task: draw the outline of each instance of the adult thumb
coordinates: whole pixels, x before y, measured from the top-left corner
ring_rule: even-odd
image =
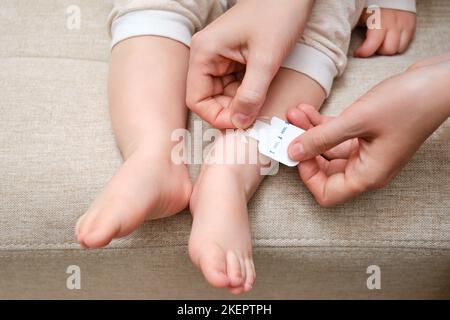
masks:
[[[295,139],[289,146],[289,157],[296,161],[303,161],[311,159],[326,152],[330,149],[350,139],[359,137],[363,135],[363,126],[360,119],[350,115],[344,114],[341,116],[310,129],[300,136]]]
[[[244,77],[241,84],[236,93],[236,94],[231,103],[231,120],[234,126],[244,129],[248,127],[253,123],[265,101],[270,85],[278,70],[281,64],[267,56],[262,56],[263,52],[256,55],[250,55],[247,63]]]

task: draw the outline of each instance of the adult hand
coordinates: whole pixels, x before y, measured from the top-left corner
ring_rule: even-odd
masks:
[[[288,120],[308,131],[290,144],[289,152],[292,159],[300,161],[299,171],[301,178],[319,203],[324,206],[329,206],[344,202],[367,190],[382,188],[395,176],[414,154],[425,140],[450,116],[450,54],[419,63],[402,74],[384,81],[362,97],[336,118],[321,116],[313,107],[303,105],[288,111]]]
[[[215,127],[220,128],[247,128],[253,123],[265,100],[269,86],[285,58],[299,39],[303,31],[312,6],[313,1],[283,0],[276,1],[270,0],[241,0],[227,12],[193,37],[191,47],[191,55],[187,83],[187,104],[190,109]]]

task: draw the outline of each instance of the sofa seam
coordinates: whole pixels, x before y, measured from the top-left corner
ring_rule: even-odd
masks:
[[[99,251],[66,250],[52,250],[53,252],[46,253],[42,252],[31,252],[34,257],[60,257],[67,256],[65,257],[75,256],[80,254],[93,257],[96,256],[111,256],[115,255],[132,256],[135,254],[130,252],[130,249],[124,248],[119,249],[110,249]],[[379,253],[380,249],[387,249],[385,248],[370,248],[374,252],[368,252],[363,248],[359,248],[348,250],[350,248],[339,248],[342,250],[329,250],[314,250],[302,251],[298,253],[300,256],[305,255],[311,255],[324,254],[324,253],[336,256],[353,256],[356,254],[361,254],[361,257],[373,257],[373,255]],[[448,249],[429,249],[434,251],[432,252],[423,252],[418,248],[386,248],[392,251],[382,252],[383,255],[388,256],[396,256],[408,254],[412,256],[423,256],[421,257],[429,256],[450,257],[447,253]],[[7,254],[0,254],[0,258],[7,258],[21,256],[26,257],[26,251],[12,251]],[[291,247],[282,247],[285,249],[291,249]],[[187,247],[179,247],[186,250],[187,250]],[[143,248],[131,249],[132,250],[138,250]],[[401,253],[398,249],[402,250]]]
[[[43,56],[0,56],[0,60],[5,59],[5,60],[10,59],[45,59],[64,60],[68,60],[83,61],[101,63],[107,64],[109,62],[106,60],[95,59],[87,58],[81,58],[61,57],[55,57],[47,56],[49,57]]]
[[[410,239],[396,240],[372,240],[350,239],[316,238],[253,238],[254,241],[286,241],[311,242],[316,241],[339,242],[344,242],[367,243],[407,243],[426,244],[449,243],[450,245],[450,240],[414,240]],[[78,243],[72,242],[40,242],[36,245],[73,245]],[[17,245],[32,246],[36,244],[36,242],[18,242],[5,242],[2,244],[9,245]],[[146,243],[151,241],[150,239],[140,238],[134,238],[129,240],[132,242],[142,242]],[[128,240],[126,239],[118,240],[116,242],[125,242]]]
[[[255,242],[267,240],[279,242],[272,245],[268,245],[263,243],[255,248],[310,248],[316,247],[324,249],[332,248],[335,249],[356,248],[367,249],[375,248],[380,249],[411,249],[409,250],[421,249],[450,250],[450,247],[441,246],[444,244],[450,244],[450,241],[443,240],[441,241],[428,241],[406,240],[399,241],[389,240],[378,240],[374,241],[362,240],[343,240],[335,241],[326,239],[327,244],[313,243],[324,239],[304,239],[295,243],[296,239],[272,238],[255,238]],[[43,243],[39,244],[23,243],[8,244],[13,247],[0,246],[0,252],[22,251],[33,250],[39,251],[52,250],[64,250],[68,251],[81,249],[77,243]],[[139,247],[112,247],[105,250],[121,250],[159,248],[169,248],[186,247],[186,244],[156,245],[146,245],[151,241],[143,241]],[[290,241],[291,245],[284,245],[282,244]],[[403,247],[400,243],[404,243]],[[55,247],[59,245],[61,247]],[[437,248],[435,245],[439,245]],[[63,246],[69,246],[64,248]]]

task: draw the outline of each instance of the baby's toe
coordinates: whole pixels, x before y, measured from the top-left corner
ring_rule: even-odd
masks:
[[[84,219],[86,215],[87,214],[85,214],[81,216],[78,220],[75,227],[75,237],[78,237],[79,233],[80,235],[80,231],[82,228]]]
[[[86,215],[82,215],[78,220],[76,224],[75,231],[75,238],[77,242],[78,243],[84,248],[86,248],[86,244],[84,242],[84,235],[82,231],[83,229],[83,223]]]
[[[199,257],[197,266],[199,267],[203,275],[209,284],[216,288],[226,288],[229,284],[229,280],[227,276],[227,267],[225,254],[222,249],[214,246],[208,248],[199,254],[191,252],[191,258],[194,264],[196,264],[197,260],[192,258],[198,255]]]
[[[246,260],[245,258],[246,274],[246,279],[244,285],[244,290],[245,292],[249,292],[253,287],[256,277],[256,275],[253,261],[251,258],[247,258]]]
[[[233,294],[234,295],[238,295],[242,294],[245,290],[244,287],[240,286],[242,287],[237,287],[229,288],[229,292]]]
[[[89,246],[86,242],[86,238],[90,233],[94,231],[95,224],[95,220],[96,212],[94,211],[89,212],[89,211],[80,217],[76,225],[75,231],[76,241],[84,248],[89,248]]]
[[[95,249],[104,247],[109,244],[118,232],[118,228],[111,225],[105,224],[100,227],[84,236],[83,241],[87,248]]]
[[[228,277],[230,281],[230,287],[234,287],[235,288],[240,287],[243,285],[245,278],[245,267],[244,263],[241,262],[241,260],[235,252],[231,250],[229,250],[226,257],[227,259],[227,271]]]
[[[105,246],[110,243],[115,236],[120,232],[121,227],[120,222],[111,212],[110,208],[106,208],[103,210],[89,213],[83,217],[77,235],[77,240],[83,247],[90,248],[100,248]]]

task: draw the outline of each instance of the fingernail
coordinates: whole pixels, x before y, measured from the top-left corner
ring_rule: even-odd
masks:
[[[303,145],[300,143],[295,143],[290,149],[290,155],[291,159],[299,161],[300,160],[305,156],[305,151]]]
[[[250,121],[251,123],[251,116],[240,113],[238,113],[233,115],[231,120],[234,126],[235,126],[238,128],[246,128],[249,124]]]

